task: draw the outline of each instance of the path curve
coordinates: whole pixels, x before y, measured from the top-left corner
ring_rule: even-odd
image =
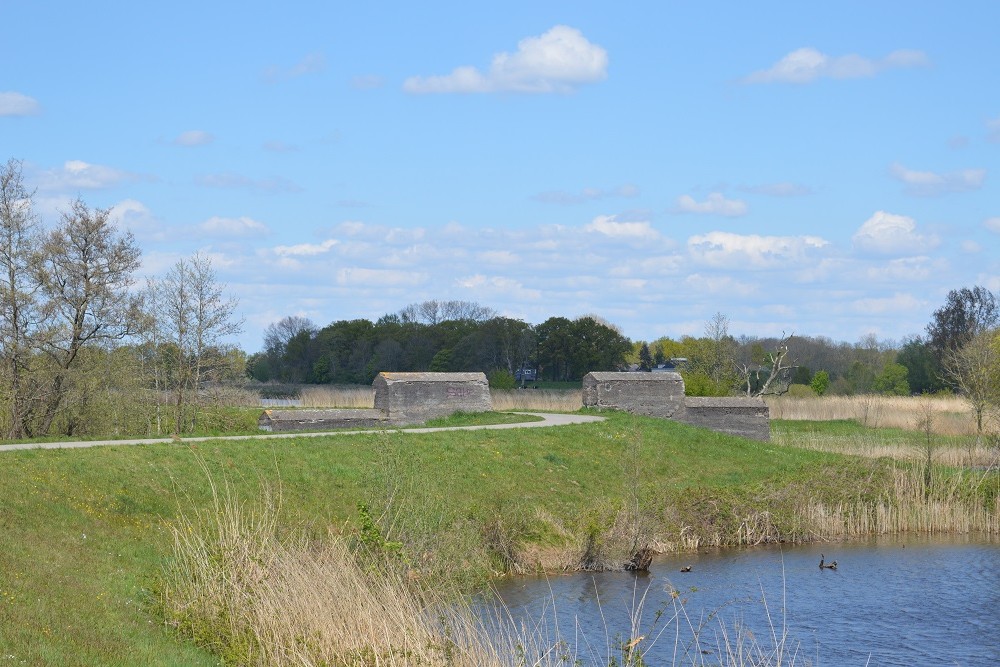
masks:
[[[334,435],[350,435],[366,433],[394,433],[415,434],[462,430],[491,430],[548,427],[599,422],[604,421],[605,417],[575,414],[527,412],[510,412],[516,414],[541,417],[542,421],[485,425],[446,427],[432,427],[368,430],[335,430],[319,432],[262,433],[249,435],[189,437],[181,438],[152,438],[117,440],[76,441],[0,445],[0,452],[39,449],[69,449],[111,446],[162,444],[185,444],[212,441],[225,441],[324,437]]]

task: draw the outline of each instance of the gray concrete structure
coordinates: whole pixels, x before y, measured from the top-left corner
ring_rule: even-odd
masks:
[[[669,418],[684,410],[684,383],[680,374],[673,372],[646,373],[638,372],[590,372],[582,380],[583,406],[616,409],[642,415]]]
[[[448,416],[456,412],[487,412],[493,409],[487,378],[483,373],[410,373],[382,372],[374,381],[374,409],[345,409],[313,410],[275,409],[265,410],[257,422],[261,430],[276,432],[303,430],[321,430],[343,428],[388,427],[416,424],[435,418]]]
[[[686,423],[765,442],[770,440],[769,408],[761,397],[748,398],[730,397],[686,397],[685,402],[685,411],[674,419]]]
[[[763,441],[770,441],[769,408],[761,398],[727,398],[685,397],[683,380],[679,373],[668,372],[656,373],[630,372],[591,372],[583,378],[583,405],[589,407],[616,409],[636,414],[671,419],[717,431]]]
[[[258,425],[261,430],[275,432],[310,430],[324,430],[336,428],[359,428],[388,426],[387,415],[382,410],[368,409],[334,409],[314,410],[270,409],[264,411],[258,420]]]
[[[395,423],[418,423],[434,418],[447,416],[459,411],[468,412],[487,412],[493,410],[487,377],[481,373],[382,372],[374,379],[375,399],[375,408],[386,413],[389,420]]]

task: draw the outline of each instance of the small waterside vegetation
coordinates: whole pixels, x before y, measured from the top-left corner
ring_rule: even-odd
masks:
[[[282,501],[263,523],[278,536],[280,558],[318,558],[329,549],[357,561],[363,576],[371,574],[353,547],[360,545],[377,555],[383,575],[414,591],[421,606],[427,591],[482,591],[493,577],[507,573],[623,566],[641,546],[672,552],[712,545],[729,546],[832,539],[909,530],[998,530],[1000,479],[995,470],[953,466],[933,460],[928,479],[924,461],[866,457],[794,446],[798,436],[779,434],[790,422],[776,423],[774,443],[753,442],[673,422],[604,412],[607,422],[556,428],[422,434],[384,433],[291,439],[3,453],[0,459],[0,525],[6,538],[0,544],[0,645],[14,664],[112,665],[116,664],[207,665],[240,653],[245,631],[234,632],[230,647],[211,642],[201,629],[214,617],[184,617],[171,610],[186,572],[199,573],[175,547],[175,537],[212,544],[211,518],[219,516],[212,480],[226,486],[232,503],[267,507],[267,489],[280,490]],[[793,422],[832,442],[841,438],[841,452],[859,434],[840,423]],[[198,574],[186,590],[212,594],[210,583]],[[916,446],[926,434],[914,431],[907,447]],[[262,521],[250,512],[243,516],[254,526]]]

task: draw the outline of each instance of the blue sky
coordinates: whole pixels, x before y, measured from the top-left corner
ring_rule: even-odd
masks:
[[[978,284],[1000,291],[1000,73],[1000,3],[830,3],[822,9],[799,3],[652,3],[510,2],[479,7],[472,3],[197,3],[181,1],[166,4],[23,2],[5,5],[0,84],[0,157],[21,159],[42,221],[52,225],[74,197],[112,211],[116,224],[134,234],[144,253],[143,275],[156,275],[196,252],[206,252],[245,316],[244,350],[257,351],[264,327],[286,315],[305,315],[321,326],[338,319],[376,318],[427,298],[475,301],[535,324],[553,316],[601,315],[634,340],[701,333],[716,311],[729,316],[731,333],[763,336],[786,332],[852,342],[869,333],[896,340],[923,329],[950,289]]]

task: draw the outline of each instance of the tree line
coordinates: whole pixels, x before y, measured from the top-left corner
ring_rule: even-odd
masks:
[[[224,343],[224,337],[240,330],[235,301],[226,297],[206,256],[179,261],[164,277],[136,285],[142,254],[131,234],[114,226],[108,209],[91,208],[79,198],[71,203],[51,229],[44,229],[33,207],[34,192],[25,187],[21,162],[12,159],[0,166],[0,402],[0,432],[9,439],[56,435],[120,434],[182,432],[193,427],[199,388],[209,378],[244,377],[245,355]]]
[[[288,383],[341,384],[368,384],[381,371],[480,371],[489,375],[495,386],[513,386],[519,370],[527,367],[537,371],[537,378],[554,381],[576,381],[591,370],[615,370],[622,366],[633,345],[616,327],[592,315],[571,319],[555,316],[537,325],[498,315],[490,308],[468,301],[427,301],[405,307],[398,312],[385,315],[374,322],[366,319],[341,320],[319,328],[306,318],[290,316],[269,326],[264,333],[264,351],[250,356],[247,369],[253,379]]]

